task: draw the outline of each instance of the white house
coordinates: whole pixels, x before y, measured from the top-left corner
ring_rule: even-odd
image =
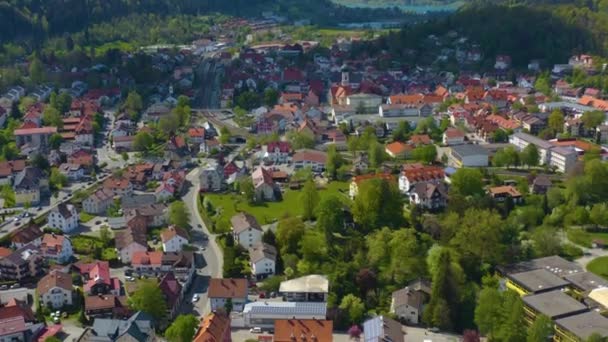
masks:
[[[173,225],[163,230],[160,235],[163,249],[164,252],[177,252],[182,251],[183,246],[189,243],[188,236],[187,232],[181,228],[180,228]]]
[[[306,149],[297,151],[293,156],[292,161],[295,169],[310,168],[315,172],[320,172],[324,171],[327,159],[327,154],[321,151]]]
[[[155,196],[157,201],[165,201],[170,199],[173,198],[175,192],[175,188],[169,184],[165,182],[164,182],[159,185],[155,191]]]
[[[61,229],[64,233],[68,233],[79,227],[79,218],[78,213],[74,205],[70,204],[61,203],[51,211],[48,217],[48,225],[49,227]]]
[[[143,252],[147,251],[148,247],[147,243],[146,230],[144,226],[143,228],[137,227],[132,227],[134,228],[129,228],[125,231],[115,233],[115,239],[116,249],[119,254],[120,260],[124,263],[130,263],[134,254],[137,252]]]
[[[424,307],[430,296],[430,285],[427,281],[421,280],[417,280],[406,287],[392,293],[390,312],[399,318],[405,321],[409,324],[416,324],[420,323]]]
[[[254,196],[257,201],[272,201],[276,199],[275,194],[275,185],[272,176],[271,172],[265,169],[260,165],[251,175],[254,188],[255,192]]]
[[[452,146],[450,150],[449,160],[449,164],[456,167],[484,167],[488,166],[489,160],[489,151],[479,145],[467,144],[462,145]]]
[[[454,128],[448,128],[443,134],[443,144],[448,146],[457,145],[463,144],[465,140],[465,135],[461,130]]]
[[[271,142],[264,146],[263,147],[264,152],[263,157],[268,160],[272,161],[275,163],[286,163],[291,152],[291,145],[287,142],[277,141],[279,142]]]
[[[245,248],[250,248],[261,241],[263,232],[259,224],[255,218],[250,214],[241,212],[241,213],[234,215],[231,219],[232,232],[234,237],[235,241]]]
[[[57,271],[54,271],[41,278],[37,285],[37,295],[39,296],[39,300],[42,305],[50,306],[54,309],[61,309],[62,307],[72,305],[73,301],[73,287],[71,275]]]
[[[54,234],[44,234],[40,247],[41,254],[44,258],[52,260],[59,263],[66,263],[70,261],[73,256],[73,251],[72,244],[70,240],[67,236]]]
[[[86,213],[93,214],[101,214],[105,213],[108,208],[113,204],[114,198],[114,194],[110,189],[103,188],[88,196],[82,203],[83,209]]]
[[[441,184],[445,178],[445,173],[442,168],[434,166],[426,166],[417,163],[415,164],[409,164],[405,166],[399,177],[399,189],[403,194],[407,193],[417,184],[423,182],[427,182],[435,184]]]
[[[70,180],[79,180],[84,177],[85,173],[84,168],[82,165],[76,164],[64,163],[59,166],[59,171],[64,175]]]
[[[199,175],[200,183],[200,190],[204,192],[211,192],[220,191],[222,187],[223,178],[224,174],[221,165],[215,161],[209,160],[201,167]]]
[[[209,281],[208,292],[208,297],[210,301],[211,310],[212,312],[225,307],[227,300],[230,299],[232,303],[233,311],[238,312],[242,312],[244,307],[247,302],[248,292],[248,281],[245,279],[239,279],[229,278],[225,279],[221,278],[213,278]]]
[[[275,274],[275,267],[276,263],[277,251],[275,247],[269,244],[259,242],[249,249],[250,263],[253,275],[257,278],[262,278],[271,275]]]

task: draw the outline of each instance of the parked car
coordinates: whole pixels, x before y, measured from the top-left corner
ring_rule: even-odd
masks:
[[[192,299],[192,303],[196,303],[200,298],[198,294],[194,294]]]
[[[9,288],[8,285],[2,285],[1,287],[0,285],[0,290],[7,290]]]
[[[126,281],[131,282],[135,281],[135,278],[131,276],[127,276],[126,278],[125,276]]]
[[[260,327],[254,327],[250,329],[250,333],[252,333],[261,334],[262,332],[262,328]]]
[[[11,289],[15,289],[20,287],[20,284],[16,283],[10,286]]]

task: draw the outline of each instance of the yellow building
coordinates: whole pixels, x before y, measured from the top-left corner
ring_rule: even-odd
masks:
[[[525,319],[530,325],[535,320],[537,315],[543,314],[554,320],[588,311],[587,306],[571,297],[559,290],[547,292],[525,296],[522,299],[524,303]]]
[[[594,311],[590,311],[576,315],[570,316],[556,320],[555,323],[555,329],[554,342],[584,342],[594,333],[598,334],[604,337],[608,337],[608,318],[605,317]]]
[[[506,287],[511,290],[517,292],[521,297],[529,294],[534,294],[551,291],[558,289],[565,288],[569,283],[560,277],[544,269],[538,269],[530,271],[506,275]]]

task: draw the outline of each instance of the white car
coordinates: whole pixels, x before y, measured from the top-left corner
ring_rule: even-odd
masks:
[[[192,299],[192,303],[196,303],[200,298],[198,294],[194,294]]]
[[[261,334],[262,332],[262,331],[261,327],[254,327],[250,329],[250,333],[252,333]]]

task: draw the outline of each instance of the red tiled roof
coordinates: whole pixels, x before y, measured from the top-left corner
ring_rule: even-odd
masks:
[[[212,313],[207,316],[201,321],[199,329],[196,335],[193,340],[193,342],[220,342],[224,341],[224,337],[230,334],[230,318],[224,315],[216,313]]]
[[[436,180],[440,180],[445,177],[445,173],[443,169],[439,167],[433,166],[423,166],[419,164],[415,164],[404,167],[403,174],[410,182],[425,181]]]
[[[214,278],[210,280],[208,290],[208,298],[243,298],[247,297],[248,291],[247,284],[248,284],[246,279],[239,279],[229,278],[225,279],[221,278]]]
[[[295,340],[300,341],[318,341],[329,342],[333,341],[333,321],[329,320],[309,319],[276,319],[274,325],[274,342],[291,342]]]
[[[14,135],[18,136],[23,135],[47,134],[52,134],[57,132],[57,128],[55,127],[41,127],[39,128],[18,129],[14,130]]]

